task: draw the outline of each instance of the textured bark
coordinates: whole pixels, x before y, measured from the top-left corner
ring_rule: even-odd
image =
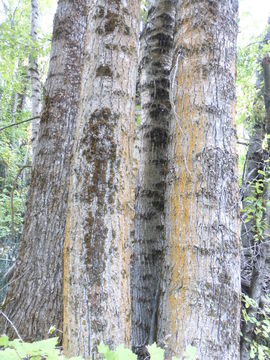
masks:
[[[29,70],[30,78],[31,100],[31,119],[40,115],[41,105],[41,85],[39,76],[38,61],[38,57],[34,50],[29,57]],[[38,0],[31,0],[31,4],[30,35],[32,40],[34,44],[38,41],[38,37],[39,15]],[[39,119],[32,121],[32,139],[31,137],[32,145],[32,152],[34,157],[34,155],[37,143],[39,124]]]
[[[130,311],[129,279],[131,196],[131,183],[132,151],[138,46],[139,10],[140,1],[97,0],[89,7],[89,12],[80,106],[74,146],[68,213],[66,227],[64,263],[64,323],[63,344],[65,353],[69,355],[80,354],[87,358],[98,359],[97,346],[100,341],[112,346],[123,343],[128,346],[130,341]]]
[[[70,159],[74,135],[81,81],[82,58],[84,47],[84,37],[86,25],[87,0],[60,0],[55,17],[49,71],[45,89],[44,103],[41,118],[38,142],[32,169],[32,175],[25,219],[24,229],[15,271],[10,289],[4,305],[3,310],[16,327],[24,340],[43,338],[47,333],[51,325],[56,325],[57,329],[62,329],[62,301],[63,251],[66,206],[68,193]],[[11,336],[15,336],[9,324],[1,322],[0,333],[6,332]]]
[[[170,72],[172,64],[173,44],[173,37],[175,21],[176,1],[164,0],[156,0],[150,7],[146,26],[143,32],[141,41],[142,53],[140,82],[141,102],[141,124],[139,130],[139,136],[140,152],[138,164],[138,175],[136,193],[135,222],[135,233],[132,260],[131,282],[132,296],[132,338],[133,346],[137,352],[141,346],[156,341],[156,323],[157,307],[159,299],[159,288],[160,270],[162,263],[164,236],[164,209],[165,179],[167,167],[167,155],[168,133],[171,107],[169,95],[170,83]]]
[[[168,351],[182,357],[187,344],[197,347],[199,359],[239,359],[240,293],[240,257],[239,240],[238,187],[235,118],[235,70],[238,0],[227,1],[209,0],[196,1],[186,0],[178,3],[175,40],[175,66],[172,76],[172,95],[175,105],[175,118],[170,128],[170,139],[166,199],[166,238],[165,257],[163,269],[164,279],[162,283],[158,327],[158,343],[166,343]]]

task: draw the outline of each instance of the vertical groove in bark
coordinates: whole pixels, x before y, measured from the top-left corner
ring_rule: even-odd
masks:
[[[238,1],[234,0],[229,1],[185,0],[179,3],[176,23],[175,46],[175,79],[172,84],[175,98],[175,118],[170,129],[170,140],[166,198],[166,238],[165,259],[163,268],[164,278],[160,307],[158,329],[158,343],[167,342],[168,351],[182,356],[187,344],[197,347],[199,359],[239,359],[240,291],[240,273],[238,193],[235,116],[235,69]]]
[[[41,85],[39,76],[38,61],[38,57],[35,49],[32,49],[32,53],[29,57],[29,70],[30,78],[31,100],[31,119],[40,115],[41,101]],[[38,39],[39,14],[38,0],[31,0],[31,8],[30,31],[30,35],[32,40],[35,45]],[[37,142],[39,123],[39,119],[32,121],[32,139],[31,137],[32,145],[32,152],[34,157],[34,155]]]
[[[64,313],[63,344],[65,353],[69,355],[79,355],[98,359],[97,346],[100,341],[112,346],[123,343],[128,346],[130,341],[130,309],[129,278],[130,236],[131,168],[137,64],[139,13],[140,1],[96,0],[90,7],[89,12],[80,107],[74,147],[68,212],[66,226],[64,265]]]
[[[81,79],[82,58],[84,47],[84,37],[86,25],[87,0],[60,0],[55,17],[49,70],[47,79],[37,147],[32,168],[32,175],[24,225],[23,236],[11,287],[8,293],[3,310],[15,325],[25,341],[45,337],[51,325],[56,325],[57,329],[62,329],[62,301],[63,251],[66,205],[67,201],[70,163],[70,158],[74,135],[75,123],[78,107]],[[13,330],[8,323],[1,322],[0,333],[7,332],[10,336],[14,336]]]
[[[167,148],[171,106],[169,96],[170,80],[170,72],[172,63],[173,37],[175,21],[176,1],[162,0],[156,0],[150,7],[146,26],[142,36],[142,53],[140,86],[141,94],[141,123],[139,131],[140,151],[138,166],[138,175],[136,191],[135,222],[135,234],[132,258],[131,287],[132,291],[132,338],[133,346],[137,351],[140,346],[156,341],[156,319],[159,296],[159,280],[161,276],[160,270],[162,262],[164,235],[164,209],[165,179],[167,167]]]

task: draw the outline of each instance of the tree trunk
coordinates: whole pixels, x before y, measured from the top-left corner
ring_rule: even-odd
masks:
[[[39,77],[38,60],[37,51],[34,47],[29,57],[29,70],[30,78],[31,100],[31,119],[40,115],[41,99],[41,85]],[[38,0],[31,0],[31,8],[30,31],[30,35],[34,45],[37,43],[38,37],[39,13]],[[39,119],[32,121],[32,139],[31,137],[32,145],[32,153],[34,157],[34,155],[37,143],[38,132],[39,126]]]
[[[239,237],[238,183],[237,164],[235,118],[235,69],[238,4],[237,0],[228,1],[208,0],[197,1],[185,0],[178,3],[175,39],[175,66],[172,75],[172,96],[175,100],[173,109],[175,116],[170,128],[170,139],[166,197],[166,234],[165,257],[163,268],[164,279],[161,285],[161,297],[158,312],[158,342],[166,344],[169,352],[182,356],[188,344],[197,347],[198,359],[239,359],[240,293],[240,260]]]
[[[270,216],[268,202],[270,191],[267,181],[269,176],[268,171],[268,165],[265,161],[265,158],[269,158],[269,150],[263,150],[263,141],[266,133],[270,131],[270,126],[269,113],[267,116],[267,98],[269,91],[269,76],[267,64],[267,60],[263,60],[265,61],[263,74],[258,73],[257,78],[257,88],[260,89],[264,81],[266,119],[263,115],[263,93],[260,91],[254,107],[255,121],[252,135],[250,139],[246,162],[246,176],[244,185],[244,193],[243,206],[244,208],[251,203],[255,206],[259,199],[262,199],[263,206],[266,210],[263,215],[259,227],[256,221],[257,213],[255,213],[253,218],[248,222],[242,224],[241,234],[242,248],[242,268],[241,273],[242,281],[245,285],[241,287],[248,295],[252,299],[257,303],[257,306],[251,306],[246,310],[249,317],[257,318],[258,311],[262,306],[262,298],[265,293],[269,293],[270,248],[269,247],[269,222]],[[257,337],[254,332],[255,324],[243,319],[241,329],[242,334],[241,341],[241,360],[248,360],[250,357],[250,343]],[[263,195],[254,193],[254,186],[259,179],[264,187]],[[270,38],[270,28],[269,28],[260,47],[269,42]],[[264,170],[266,175],[259,174],[259,170]],[[263,225],[266,227],[264,232],[262,229]],[[249,198],[253,198],[253,200],[245,200]]]
[[[256,240],[256,251],[253,255],[254,257],[249,294],[250,298],[254,300],[257,304],[257,306],[250,306],[247,312],[248,316],[256,318],[258,313],[258,310],[261,306],[261,301],[263,294],[264,287],[267,287],[268,292],[267,295],[269,295],[269,275],[270,253],[270,238],[269,234],[270,224],[270,206],[269,202],[270,196],[270,183],[269,164],[267,161],[264,168],[265,173],[264,180],[264,189],[262,197],[262,202],[264,209],[264,215],[262,220],[263,232],[263,239]],[[265,57],[262,63],[263,67],[264,93],[264,100],[266,113],[265,122],[265,130],[266,134],[270,134],[270,57]],[[256,335],[254,333],[255,324],[251,322],[245,322],[242,329],[243,337],[241,345],[241,360],[246,360],[250,359],[250,344]],[[266,159],[269,160],[270,156],[270,139],[267,139]],[[268,288],[267,285],[267,279],[268,281]]]
[[[132,293],[132,339],[134,351],[139,351],[141,346],[156,341],[156,326],[157,304],[159,296],[159,288],[160,270],[162,263],[164,236],[164,209],[165,179],[167,167],[167,155],[168,133],[171,107],[169,95],[170,85],[170,73],[172,62],[174,27],[175,23],[176,1],[164,0],[156,0],[149,9],[147,23],[142,36],[142,54],[140,83],[141,99],[141,124],[139,130],[140,153],[138,164],[138,175],[136,193],[135,222],[135,233],[132,260],[131,285]]]
[[[57,329],[62,329],[62,302],[63,250],[66,208],[68,193],[70,159],[73,142],[80,90],[85,31],[86,27],[87,0],[60,0],[54,21],[54,27],[49,71],[46,84],[43,108],[35,157],[32,168],[32,175],[22,238],[16,268],[3,310],[16,327],[24,340],[43,338],[48,332],[51,325],[56,325]],[[9,324],[1,322],[1,332],[7,332],[11,337],[15,335]]]
[[[66,226],[64,266],[64,352],[69,355],[80,355],[97,360],[97,346],[100,341],[112,346],[123,343],[128,346],[130,341],[130,310],[129,279],[131,196],[132,145],[133,134],[138,45],[139,15],[140,1],[97,0],[89,9],[85,60],[83,74],[80,108],[74,146],[72,172],[70,186],[69,207]]]
[[[250,136],[249,145],[246,157],[246,164],[244,180],[242,185],[243,193],[243,209],[250,205],[251,200],[245,200],[254,197],[254,191],[253,187],[258,179],[264,177],[257,172],[264,169],[264,154],[262,146],[262,142],[265,135],[265,127],[263,113],[263,95],[261,90],[260,90],[263,83],[263,74],[258,71],[257,74],[257,80],[256,85],[258,92],[258,96],[254,104],[254,124]],[[245,223],[246,215],[244,213],[241,229],[242,255],[241,273],[242,283],[242,290],[249,293],[251,281],[251,275],[253,270],[254,248],[255,243],[254,238],[256,234],[256,223],[255,219],[251,219],[250,221]],[[270,38],[270,26],[269,28],[259,48],[268,43]]]

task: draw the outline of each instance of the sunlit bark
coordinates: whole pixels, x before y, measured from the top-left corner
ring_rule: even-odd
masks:
[[[73,155],[73,161],[70,185],[69,207],[66,226],[64,265],[64,325],[63,344],[65,353],[69,355],[80,355],[97,359],[97,346],[100,341],[112,346],[123,343],[128,346],[130,342],[130,308],[129,273],[131,214],[131,189],[132,151],[138,47],[139,9],[140,1],[99,0],[91,3],[89,10],[80,106]]]
[[[197,349],[199,359],[239,359],[240,292],[240,267],[238,189],[235,119],[235,72],[238,0],[226,1],[197,1],[185,0],[178,3],[175,40],[174,67],[172,75],[172,95],[174,99],[174,120],[171,125],[166,199],[166,238],[161,297],[159,304],[158,342],[167,344],[168,351],[182,356],[187,345],[194,345]]]

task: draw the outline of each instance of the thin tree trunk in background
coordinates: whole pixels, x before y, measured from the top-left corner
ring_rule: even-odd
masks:
[[[139,14],[140,0],[113,1],[98,0],[90,6],[88,22],[85,60],[82,80],[81,101],[75,140],[65,241],[64,270],[64,322],[63,345],[66,355],[77,355],[98,359],[97,346],[100,341],[112,346],[123,344],[130,346],[130,314],[131,310],[129,288],[130,278],[129,273],[131,213],[130,207],[132,199],[130,186],[132,174],[132,153],[138,47]]]
[[[3,310],[16,327],[24,340],[30,340],[42,338],[46,336],[51,325],[55,325],[58,329],[62,330],[62,300],[63,250],[66,208],[68,193],[70,159],[73,142],[80,90],[84,45],[84,38],[86,26],[87,6],[87,0],[60,0],[55,17],[49,70],[45,90],[43,109],[41,117],[39,135],[35,156],[32,168],[32,175],[24,225],[24,230],[15,271],[10,289],[4,304]],[[12,336],[16,335],[10,325],[1,321],[0,333],[4,332]]]
[[[264,167],[265,174],[264,179],[264,189],[262,197],[262,202],[264,209],[264,214],[262,224],[264,226],[263,235],[263,239],[256,240],[256,253],[254,253],[253,266],[251,276],[249,292],[249,297],[257,303],[257,306],[251,306],[246,310],[249,317],[257,318],[258,311],[262,304],[261,300],[264,293],[264,288],[267,287],[268,293],[269,296],[269,275],[270,253],[270,238],[269,234],[270,216],[270,205],[269,201],[270,197],[270,187],[269,164],[267,161]],[[264,91],[264,99],[266,114],[264,125],[265,131],[266,134],[270,134],[270,57],[265,57],[262,62],[263,69]],[[256,335],[254,333],[255,324],[250,322],[245,322],[242,329],[243,337],[241,348],[241,360],[246,360],[250,359],[250,344]],[[270,139],[267,139],[267,148],[264,155],[266,159],[270,159]]]
[[[242,269],[241,273],[242,281],[242,288],[248,295],[252,299],[257,303],[257,306],[250,306],[246,311],[248,316],[256,318],[259,311],[264,306],[262,301],[263,295],[269,293],[270,277],[269,279],[270,265],[269,230],[269,210],[264,212],[263,218],[259,226],[266,226],[266,231],[262,231],[261,236],[256,221],[256,213],[253,218],[248,222],[242,224],[241,234],[242,248]],[[260,90],[255,106],[254,115],[255,113],[255,121],[252,135],[250,139],[246,160],[246,174],[244,186],[243,201],[243,209],[252,202],[256,203],[262,195],[254,193],[254,186],[259,179],[264,182],[264,189],[262,202],[264,207],[268,209],[267,195],[269,197],[269,186],[267,185],[268,173],[267,174],[268,165],[265,161],[265,158],[269,158],[269,148],[263,151],[263,142],[266,132],[270,133],[269,129],[270,123],[269,117],[264,118],[262,107],[263,98],[263,94]],[[257,337],[254,332],[255,324],[244,319],[243,318],[241,326],[242,337],[241,338],[241,360],[246,360],[250,359],[250,343]],[[264,100],[266,112],[267,112],[267,96],[269,89],[267,91],[267,70],[262,73],[258,72],[257,79],[257,88],[260,89],[264,81],[264,89],[266,96]],[[270,38],[270,27],[268,30],[260,47],[269,42]],[[266,173],[265,177],[257,171],[264,170]],[[253,200],[247,199],[252,197]]]
[[[265,135],[265,126],[263,114],[263,95],[261,89],[260,91],[263,81],[263,74],[258,71],[257,74],[257,79],[256,86],[259,93],[254,105],[254,123],[250,137],[248,150],[246,157],[246,167],[242,186],[243,190],[243,208],[247,207],[250,203],[250,201],[245,199],[254,197],[254,191],[253,187],[258,179],[264,177],[257,172],[264,169],[264,154],[262,146],[262,142]],[[242,255],[241,273],[242,283],[242,290],[245,292],[249,292],[251,281],[251,276],[253,269],[253,265],[255,246],[254,236],[256,235],[256,224],[255,219],[249,220],[251,221],[244,223],[246,217],[244,214],[241,229]],[[269,42],[270,36],[270,26],[260,46],[261,47]]]
[[[178,3],[175,39],[175,67],[173,72],[172,89],[175,100],[175,118],[170,129],[169,164],[168,169],[166,199],[166,238],[165,259],[163,269],[162,295],[158,312],[158,343],[167,345],[168,352],[181,356],[189,343],[197,348],[198,358],[202,360],[239,359],[240,305],[240,266],[238,188],[235,117],[235,78],[238,1],[195,1],[185,0]]]
[[[29,57],[29,70],[30,78],[31,100],[31,118],[33,118],[40,115],[41,105],[41,85],[39,75],[37,50],[32,48],[32,52]],[[39,15],[38,0],[31,0],[31,8],[30,31],[30,35],[34,45],[37,43],[38,37]],[[34,155],[37,143],[39,124],[39,119],[32,121],[32,139],[31,137],[32,145],[32,153],[34,157]]]
[[[159,283],[162,260],[164,237],[164,209],[165,179],[167,167],[167,155],[168,133],[171,107],[169,94],[170,86],[170,72],[172,63],[174,27],[175,23],[176,1],[164,0],[155,0],[149,10],[147,23],[142,36],[142,55],[140,80],[141,102],[141,124],[139,130],[139,136],[140,150],[138,164],[138,175],[136,191],[135,224],[135,234],[132,258],[131,285],[132,297],[132,336],[133,348],[138,352],[143,345],[156,341],[157,326],[156,322],[157,309],[159,298]]]

